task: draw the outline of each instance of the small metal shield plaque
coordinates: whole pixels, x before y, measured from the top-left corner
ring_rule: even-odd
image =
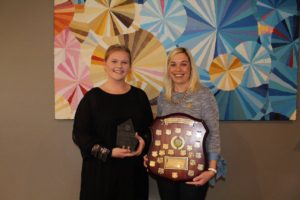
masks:
[[[206,168],[206,162],[205,139],[208,133],[207,126],[203,120],[194,118],[188,115],[181,113],[175,113],[166,116],[158,117],[155,119],[151,127],[152,135],[152,142],[148,154],[148,160],[149,158],[148,167],[149,171],[153,174],[161,177],[176,181],[189,181],[203,172]]]

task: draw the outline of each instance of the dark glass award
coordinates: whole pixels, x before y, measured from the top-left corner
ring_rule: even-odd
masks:
[[[130,147],[130,151],[134,151],[137,145],[138,141],[135,137],[135,132],[132,120],[130,119],[129,119],[124,122],[118,125],[117,128],[117,137],[116,146],[121,148],[123,147],[127,148]]]

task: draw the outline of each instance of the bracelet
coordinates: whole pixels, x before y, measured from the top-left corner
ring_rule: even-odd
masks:
[[[94,157],[105,162],[107,158],[111,156],[111,151],[108,149],[104,147],[102,147],[98,144],[95,144],[92,148],[91,153]]]
[[[217,170],[213,168],[208,168],[208,171],[211,171],[215,173],[216,174],[217,174]]]

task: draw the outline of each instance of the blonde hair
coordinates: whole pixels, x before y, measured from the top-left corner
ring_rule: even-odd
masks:
[[[165,74],[164,81],[164,87],[165,95],[164,95],[166,100],[171,101],[172,95],[174,91],[174,84],[169,75],[169,65],[174,56],[178,54],[183,53],[188,57],[191,69],[189,80],[188,92],[190,92],[192,93],[199,90],[201,85],[199,81],[198,72],[192,56],[190,52],[185,48],[181,47],[178,47],[169,52],[167,61],[167,65],[165,69],[166,70],[164,74]]]
[[[107,60],[112,53],[116,51],[122,51],[128,53],[129,61],[131,67],[132,62],[131,53],[128,47],[127,47],[123,45],[117,44],[113,44],[115,45],[112,45],[106,50],[105,55],[105,61],[107,61]]]

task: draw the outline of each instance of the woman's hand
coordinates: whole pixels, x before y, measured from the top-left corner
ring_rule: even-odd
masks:
[[[205,184],[212,178],[216,175],[214,172],[210,171],[204,171],[204,172],[194,178],[193,181],[187,182],[185,183],[188,184],[197,186],[201,186]]]
[[[142,152],[145,146],[145,143],[142,137],[139,136],[137,132],[135,136],[139,143],[139,144],[136,151],[132,152],[129,147],[127,148],[117,148],[119,147],[113,148],[112,153],[112,157],[118,158],[122,158],[135,156],[139,156]]]
[[[147,170],[149,169],[147,167],[148,167],[147,164],[147,163],[149,160],[147,156],[148,155],[144,155],[143,159],[143,163],[144,167],[148,169]]]
[[[112,149],[112,154],[111,156],[115,158],[123,158],[132,156],[132,153],[129,148],[125,149],[127,148],[121,148],[117,147]]]
[[[139,156],[142,152],[145,146],[145,142],[143,138],[141,136],[140,137],[136,131],[136,135],[135,136],[139,143],[139,145],[135,152],[131,152],[133,153],[133,156]]]

